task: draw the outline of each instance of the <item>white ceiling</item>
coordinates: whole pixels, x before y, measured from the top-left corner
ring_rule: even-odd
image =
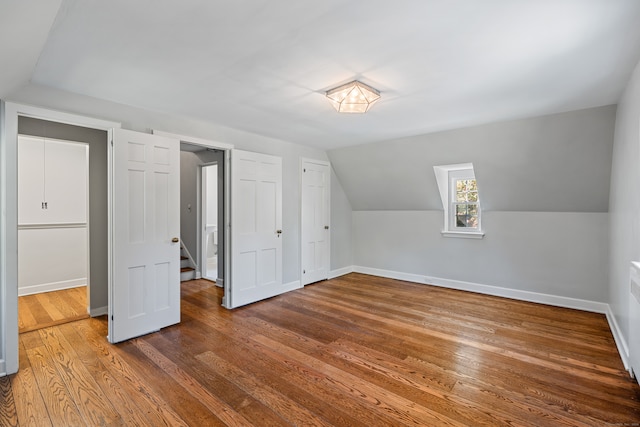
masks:
[[[56,16],[49,0],[0,0],[1,56],[20,59],[0,73],[0,97],[28,81],[39,84],[146,109],[199,119],[288,141],[328,149],[485,123],[616,103],[640,55],[640,0],[271,0],[108,0],[62,0]],[[339,115],[323,97],[326,90],[356,78],[380,90],[383,98],[365,115]],[[7,24],[14,28],[20,22],[19,34],[8,34]]]

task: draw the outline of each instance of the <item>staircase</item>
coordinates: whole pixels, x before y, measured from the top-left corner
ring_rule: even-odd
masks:
[[[180,251],[180,282],[185,281],[192,280],[196,278],[196,267],[195,263],[187,250],[181,242]]]

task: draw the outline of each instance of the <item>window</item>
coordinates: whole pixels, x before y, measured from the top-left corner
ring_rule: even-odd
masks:
[[[482,238],[484,234],[481,230],[481,215],[480,200],[477,183],[472,163],[451,165],[435,166],[434,169],[444,209],[444,228],[442,232],[443,236],[449,237]]]
[[[461,171],[449,171],[450,182],[449,186],[450,200],[450,229],[470,230],[468,229],[478,230],[480,217],[479,212],[478,193],[476,180],[473,174],[473,170],[465,170]]]

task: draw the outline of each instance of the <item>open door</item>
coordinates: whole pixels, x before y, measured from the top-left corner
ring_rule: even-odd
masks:
[[[111,271],[109,295],[109,341],[115,343],[161,329],[180,322],[179,237],[179,191],[180,171],[179,140],[115,128],[111,147],[112,175],[110,192],[111,198]]]
[[[274,296],[287,291],[282,283],[282,159],[278,157],[233,149],[231,156],[231,283],[229,295],[225,295],[225,307],[233,308]]]

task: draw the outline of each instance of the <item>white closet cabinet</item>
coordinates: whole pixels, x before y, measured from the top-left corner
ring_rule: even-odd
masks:
[[[87,224],[88,196],[88,144],[61,141],[20,135],[18,139],[18,295],[25,295],[87,285],[88,235]]]
[[[87,178],[88,150],[86,144],[60,141],[20,135],[18,146],[18,225],[47,225],[82,224],[87,222]]]

